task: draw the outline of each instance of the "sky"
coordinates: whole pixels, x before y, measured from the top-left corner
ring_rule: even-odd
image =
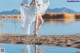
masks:
[[[67,0],[49,0],[50,2],[50,6],[48,7],[52,9],[56,8],[60,8],[65,7],[71,9],[75,11],[80,12],[80,8],[79,5],[80,7],[80,2],[67,2]],[[22,0],[0,0],[0,12],[3,11],[12,11],[10,10],[15,9],[20,10],[20,5],[22,2]],[[29,1],[30,3],[30,0]]]

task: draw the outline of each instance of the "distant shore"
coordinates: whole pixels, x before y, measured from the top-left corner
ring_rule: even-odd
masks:
[[[80,21],[80,14],[74,14],[62,13],[47,13],[42,15],[44,20],[48,22],[65,22],[66,23],[74,21]],[[19,14],[12,14],[10,15],[0,15],[0,18],[8,19],[12,19],[19,20],[21,19],[21,15]]]

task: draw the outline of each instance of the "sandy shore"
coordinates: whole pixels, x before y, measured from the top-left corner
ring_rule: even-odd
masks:
[[[45,35],[47,36],[41,35],[43,36],[29,36],[25,35],[11,34],[1,34],[0,37],[0,43],[4,43],[17,44],[29,44],[42,45],[50,45],[64,47],[73,47],[80,48],[80,35],[79,34],[73,35],[68,35],[58,36],[52,35],[54,36]]]

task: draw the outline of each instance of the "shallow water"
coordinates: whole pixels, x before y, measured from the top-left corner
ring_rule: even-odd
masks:
[[[51,23],[45,22],[39,31],[39,34],[42,35],[57,35],[70,34],[75,34],[80,33],[80,27],[79,29],[80,25],[80,22],[79,22],[73,21],[75,22],[65,23],[67,24],[63,23]],[[21,26],[20,25],[20,21],[13,20],[1,19],[0,20],[0,33],[5,34],[5,33],[8,34],[26,34],[26,32],[22,30]],[[75,48],[68,48],[62,47],[48,46],[41,46],[43,45],[39,46],[39,47],[42,51],[42,53],[76,53],[77,49]],[[5,49],[5,53],[22,53],[22,51],[25,51],[23,53],[27,53],[27,51],[25,45],[19,45],[15,44],[17,45],[7,44],[0,43],[0,47],[4,47]],[[32,24],[31,29],[31,34],[33,34],[34,24]],[[31,47],[31,53],[34,53],[34,49],[32,44]]]
[[[77,49],[75,48],[68,48],[60,47],[50,46],[46,46],[42,45],[44,46],[39,46],[39,48],[42,52],[43,53],[76,53],[77,51]],[[5,53],[27,53],[26,47],[25,46],[27,45],[19,45],[15,44],[17,45],[7,44],[0,44],[0,46],[5,48]],[[34,53],[34,46],[32,44],[30,48],[31,48],[31,53]]]
[[[73,22],[67,23],[59,23],[61,22],[56,23],[52,22],[52,23],[45,22],[39,31],[39,34],[42,35],[59,35],[72,34],[76,34],[80,33],[80,22],[74,21]],[[4,33],[13,34],[25,34],[27,33],[23,30],[22,29],[20,23],[21,25],[20,21],[13,20],[9,20],[5,19],[4,21],[4,19],[0,19],[0,24],[1,25],[1,23],[4,23],[4,26],[1,27],[1,26],[0,27],[0,33]],[[33,34],[34,28],[34,24],[32,24],[31,29],[31,34]]]

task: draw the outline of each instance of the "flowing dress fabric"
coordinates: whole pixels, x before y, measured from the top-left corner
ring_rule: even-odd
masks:
[[[30,27],[32,23],[33,22],[34,22],[36,17],[35,16],[35,12],[36,8],[35,10],[35,5],[31,5],[33,6],[28,6],[24,7],[26,6],[21,6],[21,24],[22,28],[24,28],[26,32],[26,34],[28,34],[29,36],[30,32]]]
[[[27,31],[26,29],[28,36],[30,33],[30,23],[29,25],[27,20],[29,19],[25,16],[28,16],[29,15],[25,13],[27,12],[28,14],[29,10],[28,12],[29,9],[25,7],[21,6],[21,24],[22,28],[24,28],[25,29],[26,27]],[[30,45],[26,45],[27,53],[31,53],[30,50]],[[28,0],[23,0],[23,4],[28,4]],[[26,23],[26,21],[27,21],[27,22]],[[24,27],[25,25],[25,28]]]
[[[49,1],[45,3],[44,4],[42,0],[36,0],[36,4],[37,10],[37,15],[39,15],[44,14],[46,10],[47,10],[49,5]]]
[[[26,6],[21,6],[21,23],[22,29],[23,27],[26,31],[26,35],[27,33],[29,36],[30,32],[30,27],[33,21],[34,23],[35,20],[37,15],[38,16],[44,13],[45,13],[46,9],[47,10],[49,3],[50,2],[48,2],[44,4],[43,4],[42,0],[38,1],[40,0],[36,0],[34,4]],[[41,6],[38,6],[39,5]]]
[[[42,5],[40,9],[42,15],[43,14],[44,14],[48,8],[49,4],[49,0],[48,2]]]

